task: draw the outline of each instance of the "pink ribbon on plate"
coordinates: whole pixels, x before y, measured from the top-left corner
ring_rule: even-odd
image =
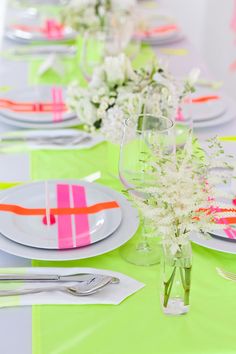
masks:
[[[64,29],[63,25],[59,23],[53,19],[48,19],[45,23],[45,27],[40,30],[46,35],[48,39],[63,39],[64,35]]]
[[[79,214],[75,215],[58,215],[58,249],[67,249],[85,246],[91,244],[88,215],[84,214]],[[57,184],[57,203],[59,208],[70,207],[73,203],[72,207],[87,207],[86,195],[84,187],[79,185]]]
[[[62,116],[63,109],[65,105],[63,101],[63,97],[62,88],[53,87],[52,90],[53,111],[53,122],[61,122],[63,119],[63,114]]]

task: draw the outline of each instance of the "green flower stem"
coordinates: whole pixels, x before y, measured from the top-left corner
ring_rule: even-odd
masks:
[[[184,301],[184,305],[189,305],[190,286],[191,282],[191,267],[187,268],[185,268],[185,284]]]
[[[167,307],[171,291],[173,284],[173,283],[175,276],[176,271],[176,267],[174,267],[173,271],[168,281],[166,282],[164,282],[164,307]]]

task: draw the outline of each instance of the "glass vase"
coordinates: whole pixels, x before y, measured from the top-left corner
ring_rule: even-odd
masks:
[[[189,311],[190,301],[191,274],[192,264],[192,254],[191,243],[187,242],[186,244],[181,246],[179,250],[174,254],[171,251],[171,247],[163,244],[163,273],[162,280],[161,303],[163,311],[166,315],[180,315],[185,314]]]

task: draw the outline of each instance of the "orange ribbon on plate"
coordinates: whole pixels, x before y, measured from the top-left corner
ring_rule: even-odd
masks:
[[[119,208],[119,207],[118,203],[114,201],[112,201],[108,202],[98,203],[87,207],[67,208],[50,208],[50,213],[53,215],[62,215],[83,214],[95,214],[101,211],[115,208]],[[18,205],[6,204],[0,204],[0,211],[5,212],[10,212],[18,215],[31,216],[43,215],[43,217],[46,213],[46,209],[44,208],[26,208]]]
[[[193,98],[192,101],[194,103],[204,103],[209,101],[221,99],[220,98],[218,95],[212,95],[210,96],[204,96],[196,98]]]

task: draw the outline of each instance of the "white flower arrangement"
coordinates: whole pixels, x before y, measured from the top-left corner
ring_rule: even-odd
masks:
[[[192,77],[191,83],[187,80],[184,87],[180,87],[174,78],[165,70],[156,63],[151,64],[145,68],[134,70],[130,60],[124,53],[116,57],[106,57],[103,64],[95,69],[91,80],[86,88],[80,87],[78,83],[74,82],[69,86],[67,94],[67,103],[71,110],[76,112],[78,117],[88,130],[92,131],[99,129],[106,139],[119,143],[123,128],[124,119],[132,117],[136,120],[140,114],[147,113],[169,117],[173,117],[181,100],[186,93],[192,90]]]
[[[176,155],[168,156],[161,156],[160,150],[158,145],[152,147],[153,154],[151,159],[147,156],[148,166],[144,173],[151,174],[153,182],[151,186],[143,186],[142,188],[145,198],[132,197],[145,218],[151,223],[162,237],[162,243],[170,249],[174,255],[189,241],[190,232],[196,231],[206,235],[211,231],[219,228],[224,230],[228,226],[216,221],[222,218],[233,216],[233,212],[222,212],[221,208],[229,208],[228,204],[219,203],[220,197],[229,198],[233,199],[233,193],[228,195],[217,186],[223,183],[228,183],[233,176],[225,172],[220,172],[219,166],[229,168],[229,163],[224,160],[220,161],[220,156],[225,154],[217,138],[210,140],[210,147],[212,152],[207,160],[203,151],[200,147],[196,147],[196,142],[192,145],[192,137],[190,136],[183,150],[180,150]]]
[[[130,15],[134,9],[136,4],[136,0],[70,0],[63,8],[61,14],[62,23],[72,28],[77,31],[104,31],[107,25],[107,21],[110,15],[113,17],[125,17]]]

